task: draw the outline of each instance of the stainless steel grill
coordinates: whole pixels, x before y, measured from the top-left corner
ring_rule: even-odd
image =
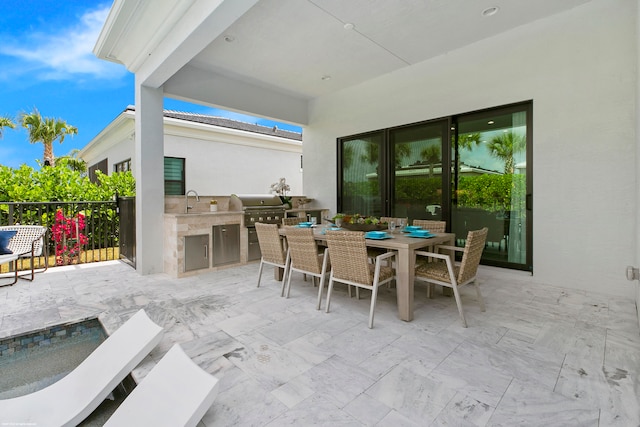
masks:
[[[285,207],[278,195],[248,194],[232,194],[229,203],[229,210],[244,211],[244,223],[247,228],[255,228],[255,223],[258,222],[274,224],[281,224],[282,219],[285,215]]]

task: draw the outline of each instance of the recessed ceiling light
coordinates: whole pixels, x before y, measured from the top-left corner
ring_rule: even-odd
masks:
[[[356,26],[352,23],[345,23],[344,25],[344,29],[347,30],[353,30],[355,27]]]
[[[322,81],[326,81],[331,80],[332,77],[329,75],[323,75],[321,78]]]
[[[499,10],[499,7],[495,6],[494,7],[490,7],[485,9],[481,12],[481,15],[486,17],[495,15]]]
[[[495,123],[493,120],[490,120],[486,123],[490,125],[491,125]]]
[[[231,43],[235,41],[235,37],[231,35],[225,35],[223,39],[226,42]]]

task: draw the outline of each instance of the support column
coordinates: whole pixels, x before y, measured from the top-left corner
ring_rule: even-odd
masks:
[[[163,230],[164,208],[164,173],[163,88],[153,88],[142,85],[136,74],[135,91],[135,162],[134,173],[136,181],[136,270],[143,275],[163,272]]]
[[[635,267],[640,266],[640,239],[638,236],[640,229],[640,120],[639,116],[640,108],[640,0],[636,1],[636,52],[637,56],[636,81],[636,102],[635,106],[636,128],[636,187],[635,202],[636,224],[636,229],[633,234],[636,236]],[[636,293],[636,308],[639,324],[640,326],[640,281],[635,281]]]

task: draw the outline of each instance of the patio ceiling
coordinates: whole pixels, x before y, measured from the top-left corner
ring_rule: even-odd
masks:
[[[313,99],[413,65],[525,24],[557,14],[589,1],[580,0],[358,0],[221,0],[216,2],[200,0],[116,0],[94,51],[100,58],[122,63],[147,86],[163,87],[167,96],[233,109],[282,120],[305,124],[307,102]],[[483,11],[497,6],[497,13],[484,16]]]

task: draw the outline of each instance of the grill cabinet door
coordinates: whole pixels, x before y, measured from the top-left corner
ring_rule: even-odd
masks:
[[[236,263],[240,262],[240,224],[230,224],[228,225],[217,225],[212,227],[213,245],[213,249],[212,260],[213,266]]]
[[[184,261],[184,271],[191,271],[200,269],[209,268],[209,234],[201,234],[203,235],[184,236],[184,247],[185,254]]]

